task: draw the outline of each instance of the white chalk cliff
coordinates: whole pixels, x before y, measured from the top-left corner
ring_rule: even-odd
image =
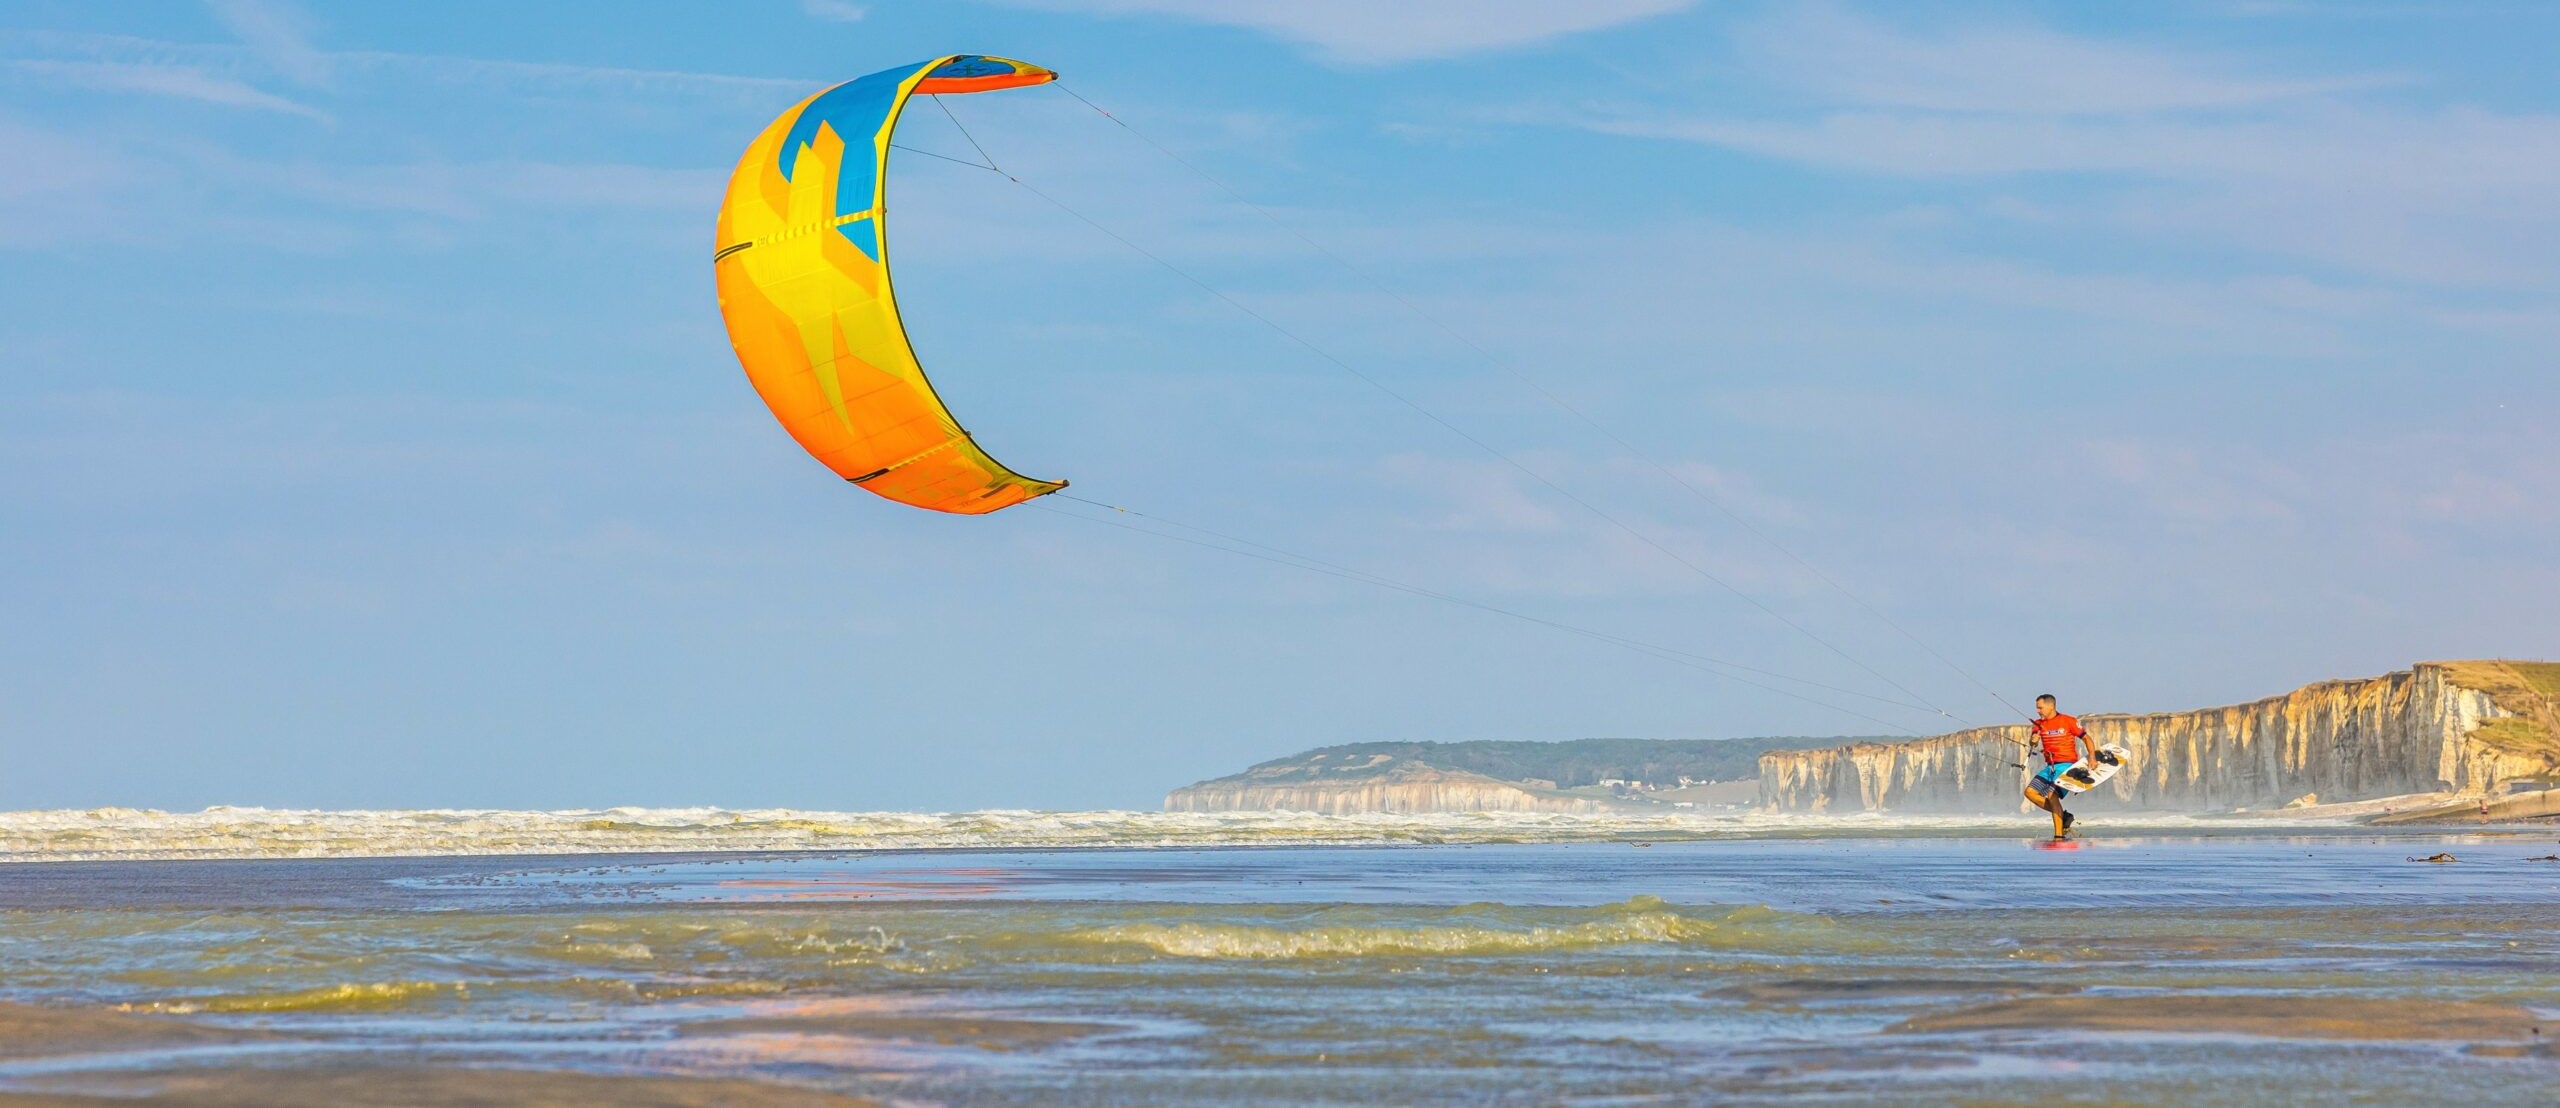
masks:
[[[2181,712],[2083,717],[2095,741],[2126,746],[2132,764],[2075,805],[2093,810],[2226,810],[2278,807],[2313,793],[2324,804],[2423,793],[2486,797],[2551,783],[2560,770],[2560,716],[2553,690],[2560,668],[2546,663],[2434,662],[2374,678],[2323,682],[2248,704]],[[1762,754],[1760,799],[1765,808],[1797,812],[1998,812],[2019,809],[2027,728],[2022,724],[1969,730],[1925,739]]]

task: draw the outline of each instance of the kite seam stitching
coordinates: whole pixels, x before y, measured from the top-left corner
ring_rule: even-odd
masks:
[[[878,207],[821,221],[784,229],[763,237],[732,245],[716,252],[713,259],[715,263],[737,252],[752,246],[776,243],[804,237],[876,217],[879,213]]]

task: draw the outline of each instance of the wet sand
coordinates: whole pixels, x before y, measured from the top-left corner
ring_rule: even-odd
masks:
[[[0,1104],[742,1104],[1112,1104],[1839,1103],[2453,1103],[2550,1108],[2560,1010],[2560,873],[2548,835],[2364,834],[2095,841],[2066,854],[2014,840],[1891,839],[1572,845],[819,855],[731,858],[89,863],[0,868],[0,998],[49,1007],[0,1009]],[[2458,852],[2461,865],[2409,864],[2404,858]],[[2020,1049],[2059,1035],[2070,1049]]]
[[[1763,1005],[1797,1005],[1830,1002],[1852,1002],[1912,998],[2005,996],[2077,992],[2078,986],[1960,979],[1831,979],[1812,978],[1756,982],[1710,991],[1708,997],[1735,999]]]
[[[875,1102],[803,1089],[738,1080],[613,1076],[557,1071],[375,1066],[334,1061],[318,1065],[233,1064],[216,1067],[90,1072],[59,1079],[57,1090],[0,1092],[0,1105],[185,1105],[275,1108],[401,1108],[436,1105],[578,1106],[608,1104],[646,1108],[858,1108]],[[0,1061],[210,1047],[293,1043],[292,1037],[257,1031],[208,1026],[179,1019],[103,1010],[0,1004]]]
[[[725,1036],[771,1034],[812,1035],[967,1046],[998,1052],[1045,1047],[1128,1028],[1111,1024],[984,1017],[881,1013],[851,1013],[819,1016],[787,1016],[710,1020],[685,1025],[680,1032],[687,1036]]]
[[[2086,1031],[2143,1034],[2204,1034],[2296,1039],[2413,1041],[2536,1042],[2560,1030],[2521,1006],[2477,1002],[2345,997],[2341,996],[2177,995],[2026,997],[1907,1019],[1887,1029],[1894,1033]]]
[[[0,1093],[0,1106],[200,1106],[204,1108],[425,1108],[432,1106],[509,1106],[513,1108],[584,1108],[598,1104],[629,1108],[863,1108],[875,1102],[809,1090],[726,1079],[611,1076],[564,1072],[351,1066],[278,1069],[242,1066],[214,1069],[150,1072],[81,1079],[79,1091]]]
[[[77,1054],[235,1044],[278,1039],[275,1035],[254,1031],[211,1027],[172,1018],[136,1015],[108,1010],[60,1008],[0,1003],[0,1061]]]

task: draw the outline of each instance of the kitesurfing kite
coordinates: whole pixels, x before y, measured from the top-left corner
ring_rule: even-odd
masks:
[[[997,461],[978,445],[939,399],[909,343],[891,288],[885,225],[886,171],[892,133],[911,96],[979,92],[1049,83],[1056,73],[1028,63],[981,55],[954,55],[872,74],[820,92],[780,115],[749,146],[730,181],[718,221],[714,261],[720,305],[733,346],[753,386],[787,431],[818,461],[860,487],[903,504],[956,514],[984,514],[1059,490],[1067,483],[1025,477]]]
[[[985,55],[950,55],[882,71],[819,92],[779,115],[752,141],[731,178],[719,217],[713,259],[720,305],[734,349],[753,387],[799,446],[844,479],[898,503],[965,516],[990,513],[1063,490],[1067,482],[1026,478],[987,454],[942,403],[913,350],[893,296],[886,235],[886,172],[893,133],[910,98],[991,91],[1051,83],[1058,74],[1033,64]],[[1598,639],[1888,726],[1899,725],[1727,670],[1952,715],[1754,599],[1752,603],[1911,698],[1913,704],[1578,628],[1362,573],[1353,578]],[[1738,594],[1741,590],[1323,349],[1177,268],[1188,280],[1592,512],[1605,523]],[[1212,544],[1143,527],[1130,529],[1269,562],[1276,548],[1160,519],[1171,527],[1223,540]],[[1653,466],[1729,516],[1710,494],[1655,461]],[[1288,554],[1281,564],[1330,574],[1317,559]],[[1540,388],[1547,399],[1588,424],[1591,419]],[[1393,297],[1427,322],[1450,329],[1400,296]],[[1127,508],[1087,501],[1095,507],[1138,517]],[[1485,353],[1496,366],[1528,383],[1517,371]],[[1190,163],[1149,139],[1172,160]],[[1374,286],[1375,279],[1335,258]]]

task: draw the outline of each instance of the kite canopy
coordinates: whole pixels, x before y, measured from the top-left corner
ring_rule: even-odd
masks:
[[[884,228],[886,168],[892,134],[906,101],[915,94],[971,93],[1046,83],[1057,74],[1027,63],[979,55],[955,55],[875,73],[820,92],[777,117],[749,146],[731,179],[719,218],[714,259],[720,303],[732,343],[752,384],[795,441],[830,469],[863,488],[901,503],[950,513],[983,514],[1059,490],[1066,482],[1027,479],[983,451],[940,401],[912,350],[892,294]]]

